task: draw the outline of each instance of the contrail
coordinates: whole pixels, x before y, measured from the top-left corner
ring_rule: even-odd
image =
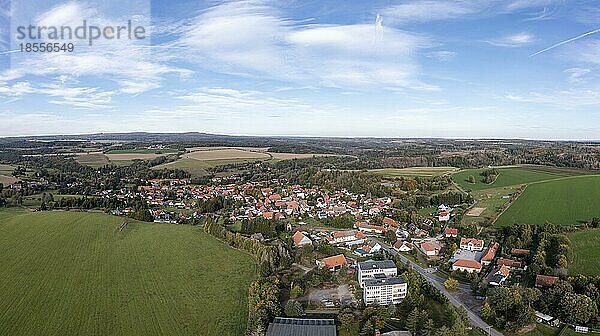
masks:
[[[600,32],[600,28],[595,30],[591,31],[580,35],[555,44],[549,47],[537,52],[530,55],[530,57],[532,57],[550,50],[562,45],[569,43],[584,37]]]
[[[20,52],[20,50],[16,49],[18,50],[12,50],[1,52],[0,51],[0,55],[5,55],[13,53]]]

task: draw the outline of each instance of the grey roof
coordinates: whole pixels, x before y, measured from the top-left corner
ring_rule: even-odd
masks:
[[[364,280],[364,285],[367,286],[376,286],[393,285],[406,283],[406,282],[403,278],[399,277],[380,278],[376,277],[377,278],[368,278]]]
[[[382,333],[381,336],[412,336],[411,332],[409,331],[389,331],[391,332]]]
[[[287,318],[276,317],[273,322],[269,324],[267,331],[266,336],[336,336],[336,327],[334,319],[309,319]]]
[[[359,263],[359,267],[361,270],[374,269],[379,269],[396,268],[396,267],[395,263],[391,260],[387,260],[379,261],[367,260],[369,261],[361,262]]]

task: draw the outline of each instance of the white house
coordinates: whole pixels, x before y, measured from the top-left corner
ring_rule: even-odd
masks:
[[[460,248],[464,250],[475,251],[482,251],[484,247],[484,241],[479,239],[471,238],[461,238],[460,243]]]
[[[403,252],[408,252],[412,250],[412,248],[407,241],[397,240],[393,247],[396,251]]]
[[[481,263],[478,262],[474,260],[464,259],[458,259],[453,263],[452,268],[453,271],[461,271],[471,273],[478,273],[481,271],[482,267]]]
[[[398,304],[407,296],[408,284],[401,277],[386,277],[383,276],[379,277],[365,279],[363,290],[363,300],[366,305],[375,305],[373,304],[381,305]]]
[[[362,288],[366,279],[374,278],[375,276],[380,275],[387,277],[392,277],[397,276],[397,269],[395,263],[391,260],[377,261],[370,260],[368,261],[358,263],[358,278],[359,286]]]
[[[432,242],[426,241],[428,242],[423,242],[421,245],[421,249],[428,257],[437,256],[441,249],[441,245],[436,242]]]

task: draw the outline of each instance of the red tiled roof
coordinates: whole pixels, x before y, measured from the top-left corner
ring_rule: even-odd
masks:
[[[481,260],[484,261],[492,261],[495,257],[498,247],[499,249],[499,244],[496,242],[489,247],[484,254]]]
[[[445,231],[445,235],[457,235],[458,233],[458,229],[456,228],[446,228]]]
[[[394,220],[388,217],[385,217],[382,222],[384,225],[397,226],[397,222]]]
[[[457,259],[453,264],[453,266],[466,268],[477,269],[481,269],[482,267],[482,265],[478,262],[473,260],[461,259]]]
[[[466,244],[472,243],[473,245],[483,247],[484,243],[484,241],[479,239],[473,238],[461,238],[460,245],[468,245]]]
[[[300,231],[296,231],[292,237],[292,239],[295,245],[298,247],[302,239],[304,239],[306,236]]]
[[[422,249],[423,249],[426,251],[434,251],[440,249],[440,245],[436,243],[429,242],[425,242],[421,244]]]
[[[504,265],[511,268],[519,268],[523,265],[522,264],[521,262],[510,259],[501,258],[497,261],[498,265],[504,266]]]
[[[559,279],[558,277],[542,275],[537,275],[536,278],[536,286],[548,287],[551,286],[556,283]]]
[[[511,254],[516,255],[528,255],[530,252],[530,250],[526,249],[522,249],[514,248],[511,250]]]
[[[343,254],[339,254],[339,255],[332,256],[324,258],[320,260],[323,265],[323,267],[330,268],[345,265],[347,264],[347,260]]]

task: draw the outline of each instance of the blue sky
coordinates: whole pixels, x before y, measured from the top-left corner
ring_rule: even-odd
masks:
[[[423,0],[389,1],[186,1],[108,0],[100,7],[93,1],[68,1],[0,0],[0,136],[135,131],[162,132],[201,132],[254,135],[337,136],[571,139],[600,139],[600,1],[515,0],[439,1]],[[79,25],[83,19],[99,25],[120,25],[131,19],[151,32],[146,40],[100,40],[91,47],[77,40],[74,53],[34,54],[15,52],[20,42],[14,38],[17,25]]]

